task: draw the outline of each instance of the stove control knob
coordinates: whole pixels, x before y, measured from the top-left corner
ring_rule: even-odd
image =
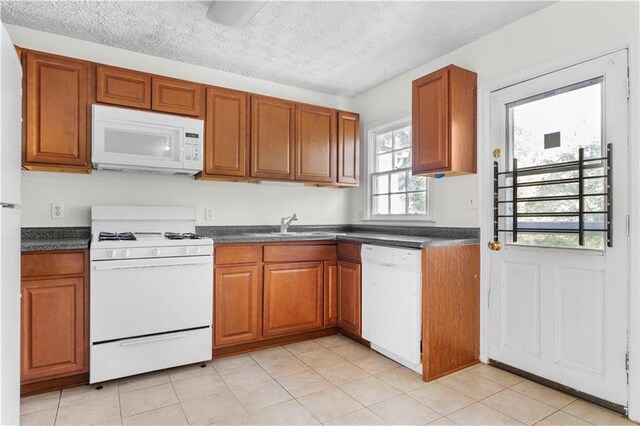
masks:
[[[157,256],[159,256],[161,254],[161,250],[158,248],[154,248],[152,251],[152,255]]]
[[[182,249],[182,253],[183,255],[187,255],[189,251],[187,247],[183,247]]]
[[[191,253],[195,255],[199,254],[199,247],[194,247],[191,249]]]
[[[115,250],[107,250],[107,257],[112,258],[118,257],[117,256],[117,251]]]
[[[121,255],[124,257],[130,257],[131,255],[131,250],[127,249],[121,251]]]

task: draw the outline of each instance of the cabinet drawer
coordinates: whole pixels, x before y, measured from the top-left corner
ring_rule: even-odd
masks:
[[[357,263],[361,262],[361,243],[338,243],[337,248],[338,258],[341,260],[345,260],[352,261]]]
[[[80,275],[85,273],[85,251],[69,251],[67,252],[51,252],[29,253],[22,254],[21,259],[21,276],[27,278],[66,275]]]
[[[257,263],[259,258],[259,250],[258,245],[219,245],[215,247],[215,265],[227,265],[238,264]]]
[[[288,245],[284,246],[274,245],[274,246],[264,246],[264,262],[289,262],[312,261],[317,261],[334,260],[337,258],[336,245]]]

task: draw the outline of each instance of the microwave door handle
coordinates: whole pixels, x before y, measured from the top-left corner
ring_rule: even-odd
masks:
[[[179,154],[178,162],[184,167],[185,161],[185,154],[184,150],[186,141],[185,133],[185,129],[180,129],[178,132],[178,138],[177,143]]]

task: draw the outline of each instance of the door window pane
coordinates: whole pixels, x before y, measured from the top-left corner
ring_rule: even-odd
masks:
[[[598,158],[603,155],[602,100],[602,79],[596,79],[551,92],[542,94],[507,105],[509,144],[512,158],[517,159],[518,169],[548,164],[556,164],[577,160],[579,148],[584,148],[584,158]],[[527,215],[518,219],[518,228],[578,230],[578,200],[520,200],[524,198],[578,195],[578,183],[547,184],[518,187],[518,213]],[[578,247],[578,234],[546,233],[531,233],[519,232],[517,244],[565,247]],[[533,171],[522,171],[518,178],[518,184],[564,179],[574,179],[578,177],[577,167],[571,166],[555,172]],[[603,211],[606,206],[606,198],[597,196],[585,197],[584,205],[586,213]],[[585,248],[604,248],[604,232],[590,232],[585,238]],[[604,192],[604,179],[586,179],[584,183],[585,194],[596,194]],[[585,229],[604,229],[604,215],[595,213],[584,217],[589,221]],[[586,164],[585,176],[600,176],[606,173],[601,161]],[[506,214],[513,214],[512,206],[506,205]],[[554,213],[564,213],[566,216],[548,216]],[[509,218],[506,222],[511,229],[512,224]]]

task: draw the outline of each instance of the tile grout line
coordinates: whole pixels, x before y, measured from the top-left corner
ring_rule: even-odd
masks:
[[[178,402],[178,404],[183,415],[188,425],[189,423],[190,425],[189,419],[188,419],[183,407],[182,408],[182,403],[180,399],[177,394],[177,392],[175,389],[174,383],[172,379],[171,378],[170,374],[168,374],[169,382],[170,383],[174,393],[176,395],[176,399]],[[122,422],[124,423],[124,418]]]
[[[58,419],[58,415],[61,401],[62,391],[63,390],[59,390],[58,393],[58,402],[56,408],[56,413],[54,417],[54,421],[53,425],[56,425]]]

